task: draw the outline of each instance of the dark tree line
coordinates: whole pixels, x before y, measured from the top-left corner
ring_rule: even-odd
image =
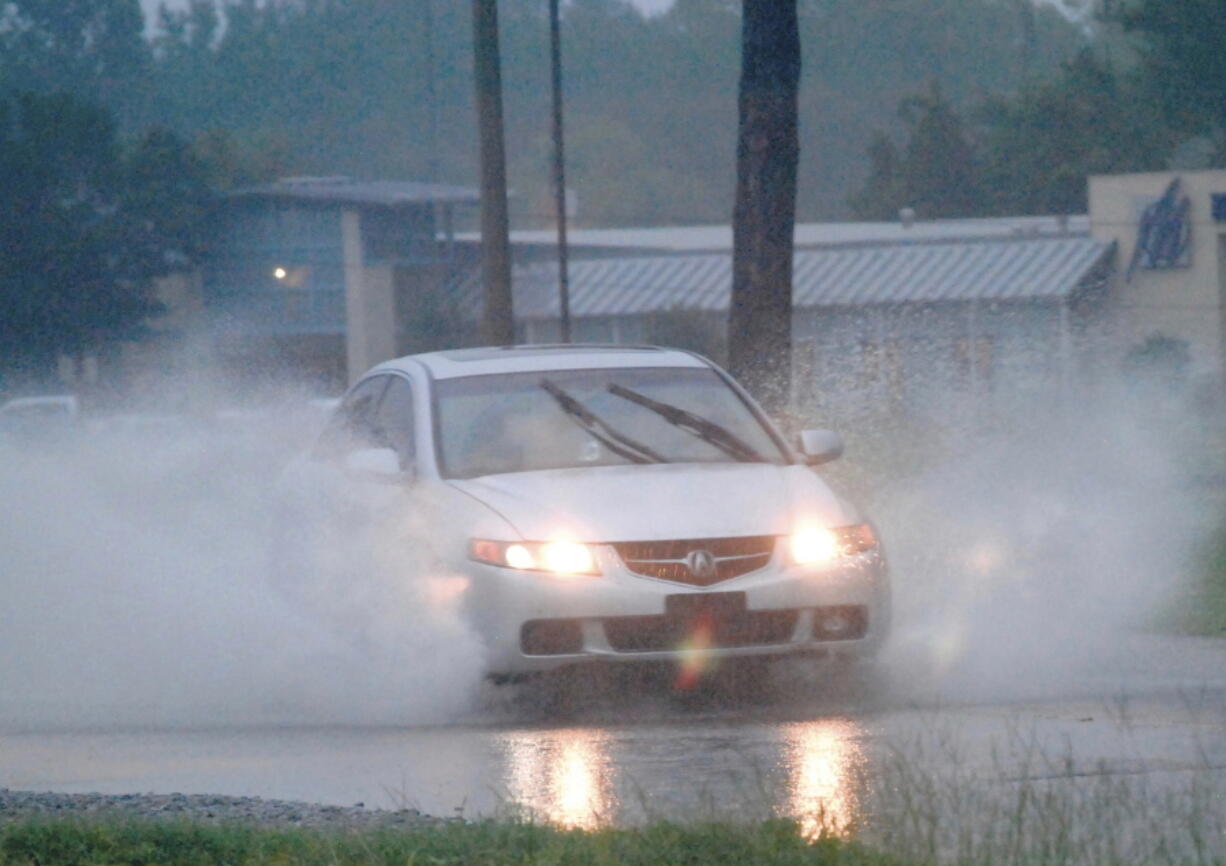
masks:
[[[0,98],[0,320],[0,385],[47,378],[60,355],[76,357],[103,352],[118,341],[138,339],[146,333],[148,319],[161,310],[151,286],[154,278],[186,267],[199,250],[198,226],[209,196],[203,169],[182,141],[170,133],[157,129],[130,141],[120,141],[112,115],[94,104],[64,93],[45,95],[22,92]]]
[[[1114,18],[1139,41],[1141,87],[1163,107],[1166,119],[1178,130],[1207,137],[1215,145],[1214,162],[1226,166],[1226,0],[1135,0],[1124,5]]]
[[[1226,165],[1226,0],[1138,0],[1124,5],[1100,25],[1122,27],[1136,61],[1116,59],[1101,45],[1086,48],[1064,64],[1055,78],[1031,82],[1013,93],[991,95],[968,109],[959,109],[934,83],[925,94],[904,98],[898,110],[904,126],[903,143],[881,131],[868,144],[869,173],[860,190],[848,199],[853,212],[860,219],[895,220],[901,208],[910,207],[922,218],[1081,213],[1086,210],[1086,178],[1092,174],[1163,170],[1177,163],[1190,168]],[[1200,161],[1180,155],[1199,139]]]
[[[141,338],[160,308],[153,289],[154,278],[185,268],[199,252],[199,226],[210,196],[206,169],[185,140],[162,127],[136,128],[147,98],[154,55],[143,34],[144,22],[138,0],[15,0],[0,6],[0,388],[50,377],[58,357],[103,354],[120,341]]]
[[[429,178],[436,163],[445,181],[476,185],[470,4],[441,0],[197,0],[161,16],[148,40],[142,39],[137,0],[15,0],[9,6],[49,22],[38,31],[64,30],[90,33],[85,40],[25,40],[16,52],[0,51],[0,79],[9,68],[70,68],[62,59],[110,46],[105,54],[65,76],[117,113],[125,129],[165,126],[192,140],[206,136],[233,161],[255,163],[239,174],[343,174],[406,178]],[[626,0],[574,0],[564,5],[563,36],[567,81],[568,180],[578,194],[579,221],[600,225],[725,222],[733,204],[741,17],[739,0],[678,0],[666,14],[647,18]],[[811,59],[803,69],[798,108],[803,158],[798,163],[798,214],[804,219],[844,217],[851,182],[863,173],[863,142],[913,84],[932,75],[957,102],[1017,86],[1026,68],[1041,74],[1072,54],[1083,37],[1048,7],[1027,23],[1012,4],[985,0],[803,0],[798,5],[798,35]],[[547,20],[545,0],[500,0],[510,181],[517,217],[549,213]]]
[[[116,111],[126,120],[138,115],[152,69],[152,49],[143,37],[144,20],[139,0],[14,0],[0,5],[0,87],[7,92],[66,92]]]

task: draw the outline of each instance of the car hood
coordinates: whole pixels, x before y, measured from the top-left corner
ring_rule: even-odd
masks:
[[[510,473],[448,482],[502,515],[527,540],[543,540],[560,536],[596,541],[656,540],[674,538],[703,538],[790,533],[798,521],[834,525],[851,521],[842,503],[813,471],[801,465],[739,464],[655,464]]]

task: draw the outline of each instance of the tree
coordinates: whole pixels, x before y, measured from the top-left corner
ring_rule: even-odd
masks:
[[[902,207],[912,208],[919,217],[930,219],[968,217],[980,214],[985,207],[978,170],[978,159],[973,146],[965,133],[960,115],[944,97],[938,84],[933,81],[927,94],[908,97],[901,101],[898,113],[909,131],[906,146],[901,156],[887,135],[878,131],[869,147],[870,175],[859,193],[848,201],[858,219],[895,219]]]
[[[144,22],[139,0],[10,0],[0,5],[0,88],[7,92],[67,92],[116,110],[128,110],[140,99],[149,68],[150,51],[143,37]]]
[[[1059,78],[1029,85],[1013,95],[991,97],[974,110],[975,136],[965,134],[960,117],[934,85],[927,96],[904,99],[899,111],[909,131],[903,154],[884,133],[878,133],[868,147],[871,171],[861,190],[848,201],[859,219],[894,219],[900,207],[909,206],[924,218],[1083,213],[1087,207],[1086,180],[1090,174],[1158,170],[1164,168],[1176,140],[1137,80],[1113,73],[1087,49],[1063,66]]]
[[[799,139],[798,134],[798,99],[801,59],[796,0],[747,0],[742,9],[742,65],[738,105],[737,187],[733,219],[733,271],[728,330],[729,365],[769,411],[781,412],[790,398],[791,382],[792,271]]]
[[[165,129],[155,127],[131,145],[122,156],[117,218],[122,218],[116,239],[123,257],[121,272],[119,259],[115,263],[116,270],[133,284],[192,266],[205,253],[202,228],[211,206],[213,196],[207,179],[214,172],[181,138]]]
[[[1142,66],[1147,86],[1157,96],[1168,118],[1183,131],[1214,136],[1218,145],[1218,159],[1226,164],[1226,49],[1226,0],[1133,0],[1125,3],[1116,17],[1127,31],[1139,37]]]
[[[910,127],[911,133],[905,152],[905,191],[908,205],[914,208],[918,216],[934,219],[970,216],[982,208],[982,194],[976,170],[976,157],[973,146],[966,136],[960,115],[944,97],[938,83],[933,80],[926,95],[913,97],[903,101],[899,111]]]
[[[152,132],[125,153],[118,143],[114,118],[102,108],[66,94],[39,95],[26,93],[0,101],[0,233],[6,249],[0,266],[0,367],[21,378],[47,378],[58,355],[81,356],[119,341],[137,339],[145,333],[147,319],[160,310],[151,286],[153,278],[185,266],[198,251],[197,227],[208,201],[201,168],[181,142],[168,132]]]
[[[214,190],[226,190],[272,182],[279,178],[303,174],[297,168],[296,151],[293,143],[271,132],[237,135],[222,129],[211,129],[196,136],[191,147],[207,172],[208,183]]]
[[[482,281],[484,289],[482,332],[484,338],[490,345],[508,345],[514,343],[514,330],[504,134],[500,50],[496,0],[472,0],[477,125],[480,148]]]
[[[286,142],[291,173],[418,179],[436,176],[444,182],[476,186],[480,175],[472,125],[474,106],[471,3],[432,1],[432,16],[423,15],[423,0],[178,0],[164,30],[155,31],[154,96],[136,127],[163,124],[188,137],[223,128],[240,144],[257,150],[264,141]],[[736,110],[743,0],[677,0],[662,14],[647,16],[628,0],[564,0],[561,21],[567,78],[567,182],[578,198],[577,220],[591,226],[631,226],[727,222],[735,197],[736,126],[727,120]],[[988,92],[1011,92],[1020,82],[1018,0],[801,0],[798,10],[801,44],[815,48],[802,69],[799,109],[804,153],[822,156],[798,163],[797,215],[805,220],[845,218],[847,197],[865,171],[864,144],[877,127],[903,142],[898,100],[930,77],[939,80],[951,105],[968,107]],[[548,25],[545,0],[499,0],[508,182],[514,192],[513,219],[549,197]],[[1035,7],[1033,39],[1024,41],[1035,77],[1050,73],[1084,41],[1083,33],[1046,3]],[[429,144],[437,127],[437,151]]]
[[[1161,170],[1176,142],[1140,83],[1114,73],[1087,50],[1063,66],[1060,77],[1051,82],[1029,86],[1011,98],[990,99],[978,112],[983,128],[983,180],[988,192],[987,212],[1003,214],[1066,214],[1086,212],[1087,204],[1086,180],[1090,174]]]
[[[869,171],[867,179],[861,189],[850,197],[848,202],[854,216],[859,220],[874,221],[887,221],[895,219],[903,203],[908,200],[904,180],[905,166],[896,146],[889,136],[879,130],[874,133],[868,147]]]

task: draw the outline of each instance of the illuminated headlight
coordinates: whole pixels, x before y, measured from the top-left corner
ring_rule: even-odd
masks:
[[[510,542],[476,539],[470,541],[470,556],[477,561],[518,570],[529,570],[542,571],[560,575],[596,575],[600,574],[592,548],[582,543],[567,541],[533,542]]]
[[[867,524],[860,524],[836,527],[805,527],[798,530],[790,537],[790,550],[792,563],[802,565],[826,563],[840,558],[865,552],[876,548],[878,544],[873,528]]]

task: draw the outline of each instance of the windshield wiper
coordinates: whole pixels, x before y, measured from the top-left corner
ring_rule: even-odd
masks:
[[[549,379],[542,379],[540,385],[558,404],[568,417],[590,435],[615,454],[636,463],[665,463],[667,459],[649,447],[622,433],[594,414],[575,398]]]
[[[768,462],[759,452],[726,428],[708,419],[671,404],[660,402],[632,390],[616,384],[610,384],[607,390],[614,395],[635,403],[661,416],[667,421],[716,447],[740,462]]]

